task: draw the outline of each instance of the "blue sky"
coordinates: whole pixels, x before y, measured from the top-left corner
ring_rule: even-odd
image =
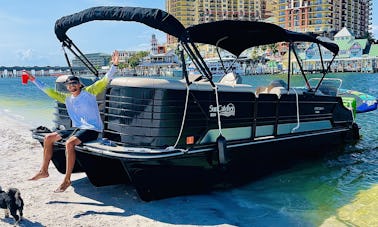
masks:
[[[54,27],[56,20],[64,16],[69,15],[94,6],[136,6],[165,9],[165,0],[66,0],[62,1],[48,0],[0,0],[0,66],[32,66],[36,65],[43,66],[67,65],[64,56],[60,43],[56,37],[54,31]],[[101,52],[110,54],[114,49],[123,50],[144,50],[149,49],[150,45],[151,35],[156,33],[159,43],[165,42],[165,34],[138,23],[99,21],[94,21],[70,29],[67,33],[77,46],[85,53]]]
[[[34,0],[30,1],[24,0],[0,0],[0,66],[32,66],[36,65],[43,66],[48,65],[52,66],[59,65],[66,65],[60,42],[57,39],[54,32],[55,21],[61,17],[75,13],[90,7],[97,6],[111,5],[122,6],[135,6],[165,9],[165,0],[66,0],[62,1],[46,0]],[[136,23],[118,22],[109,22],[97,21],[84,24],[70,29],[67,34],[84,53],[102,52],[110,54],[114,49],[123,50],[145,50],[149,49],[151,36],[153,34],[157,35],[159,43],[165,42],[165,35],[157,30],[151,29],[144,25]],[[378,3],[373,0],[373,29],[374,37],[378,40]]]

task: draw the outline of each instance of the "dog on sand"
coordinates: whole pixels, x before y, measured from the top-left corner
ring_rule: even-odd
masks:
[[[0,188],[0,208],[5,210],[5,218],[9,218],[9,213],[12,215],[15,220],[15,224],[16,224],[22,219],[23,213],[23,209],[24,203],[22,197],[21,199],[21,194],[19,190],[15,188],[10,188],[7,192],[2,190],[1,185]],[[17,213],[18,210],[18,215]]]

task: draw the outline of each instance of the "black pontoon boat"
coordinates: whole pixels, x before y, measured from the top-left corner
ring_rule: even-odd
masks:
[[[61,18],[56,22],[55,33],[62,44],[83,61],[94,74],[98,75],[97,71],[68,37],[65,33],[72,27],[95,20],[133,21],[142,23],[176,37],[179,43],[178,47],[184,59],[184,53],[189,56],[202,75],[196,78],[188,76],[184,60],[182,65],[183,80],[171,80],[159,78],[119,77],[112,80],[105,93],[98,98],[105,127],[102,140],[93,141],[77,146],[77,160],[75,171],[84,171],[91,182],[96,186],[124,183],[130,183],[134,185],[141,199],[148,200],[189,193],[195,193],[246,182],[269,173],[275,169],[307,157],[333,151],[348,142],[358,140],[358,128],[353,119],[351,111],[344,107],[340,97],[323,94],[317,86],[311,87],[302,69],[302,73],[308,88],[290,88],[290,68],[288,72],[288,81],[264,88],[254,89],[249,85],[241,84],[237,75],[225,68],[225,75],[219,82],[215,82],[195,43],[210,44],[227,51],[238,57],[245,50],[251,47],[279,42],[288,42],[291,52],[298,58],[294,46],[296,42],[311,42],[324,47],[336,55],[339,49],[337,45],[314,37],[310,35],[289,31],[270,23],[243,21],[220,21],[196,25],[186,28],[170,14],[158,9],[127,7],[95,7]],[[60,172],[65,173],[64,141],[55,144],[53,161]],[[55,124],[57,128],[72,127],[63,104],[57,104]],[[64,90],[65,75],[56,80],[57,89]],[[32,136],[43,143],[44,132],[35,131]],[[323,79],[329,69],[332,61],[326,67],[323,63]]]

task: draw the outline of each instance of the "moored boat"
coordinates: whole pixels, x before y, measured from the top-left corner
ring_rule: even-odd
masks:
[[[356,112],[359,113],[364,113],[376,110],[378,105],[378,99],[370,95],[359,91],[347,89],[339,89],[338,95],[342,97],[344,99],[348,97],[352,98],[356,100]]]
[[[354,90],[342,88],[342,79],[338,78],[324,78],[319,86],[319,90],[323,92],[324,94],[338,96],[342,97],[344,104],[354,112],[354,116],[357,113],[364,113],[376,110],[378,105],[378,99],[366,93]],[[320,78],[311,78],[309,81],[310,83],[315,81],[318,82],[322,79]]]
[[[215,76],[221,77],[225,75],[230,72],[236,73],[237,75],[241,76],[245,75],[245,71],[242,66],[240,62],[237,61],[237,58],[231,57],[223,57],[221,56],[217,58],[205,58],[204,60],[206,64],[214,77]],[[194,63],[189,63],[188,66],[188,73],[191,74],[195,74],[199,75],[201,74],[196,67]]]
[[[173,16],[159,9],[131,7],[95,7],[61,18],[56,22],[55,33],[64,46],[78,56],[82,54],[65,33],[71,28],[87,22],[98,20],[132,21],[142,23],[178,38],[181,58],[186,54],[196,66],[201,75],[194,77],[188,75],[187,66],[182,64],[183,80],[178,80],[157,78],[121,77],[113,79],[104,94],[98,97],[101,112],[104,122],[104,131],[101,139],[82,144],[76,147],[78,171],[84,171],[92,183],[97,186],[124,183],[132,183],[142,200],[149,200],[190,193],[195,193],[244,183],[305,158],[317,156],[336,150],[346,143],[358,140],[359,130],[350,110],[345,108],[340,97],[326,94],[318,90],[319,86],[311,86],[302,70],[306,88],[290,88],[290,70],[288,70],[288,80],[285,86],[277,86],[272,89],[253,89],[252,85],[242,84],[235,73],[227,72],[218,83],[213,81],[213,75],[194,43],[210,44],[228,51],[237,57],[245,50],[251,47],[279,42],[288,42],[291,51],[295,54],[294,42],[312,42],[325,47],[336,56],[339,50],[338,46],[306,34],[289,31],[270,23],[243,21],[220,21],[196,25],[186,28]],[[56,128],[67,128],[71,126],[63,104],[57,105]],[[55,143],[54,164],[64,162],[64,157],[56,155],[64,146],[64,142]],[[57,89],[64,89],[63,83],[67,76],[61,76],[56,79]],[[34,131],[33,137],[43,142],[44,132]],[[91,67],[91,71],[97,76],[95,67]]]

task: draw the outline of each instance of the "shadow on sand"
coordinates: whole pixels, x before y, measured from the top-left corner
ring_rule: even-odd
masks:
[[[44,226],[40,223],[38,222],[34,222],[27,220],[29,219],[24,218],[17,224],[19,225],[15,225],[15,221],[12,216],[8,218],[4,218],[0,219],[0,226],[2,226],[1,223],[6,223],[13,226],[26,227],[42,227]]]
[[[99,187],[93,186],[86,177],[72,182],[75,193],[88,198],[97,202],[88,202],[50,201],[49,204],[76,204],[87,205],[94,208],[82,212],[75,215],[74,218],[79,218],[88,215],[107,215],[123,217],[138,215],[163,223],[177,225],[219,225],[246,226],[239,222],[236,216],[234,219],[225,214],[225,210],[233,208],[216,193],[189,196],[182,196],[147,202],[140,200],[134,188],[130,185],[118,185]],[[114,207],[120,209],[120,212],[113,211],[109,212],[106,211],[102,212],[96,211],[100,207]]]

